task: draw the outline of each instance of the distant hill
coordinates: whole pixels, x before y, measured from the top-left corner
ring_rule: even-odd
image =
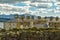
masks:
[[[6,18],[0,18],[0,22],[5,22],[10,20],[12,19]]]
[[[6,18],[13,19],[13,15],[0,15],[0,18]]]
[[[12,15],[0,15],[0,18],[3,18],[14,19],[14,14],[10,14]],[[23,16],[32,16],[37,17],[35,15],[27,14],[26,14],[17,15],[20,17]]]
[[[14,15],[16,14],[11,14],[9,15],[0,15],[0,18],[10,19],[14,19]],[[36,15],[28,14],[21,14],[17,16],[19,16],[19,17],[23,16],[27,17],[25,16],[31,16],[29,17],[34,16],[36,18],[38,17]],[[49,18],[51,17],[47,17],[45,18]],[[44,18],[43,16],[42,18]],[[53,18],[55,18],[54,16]]]

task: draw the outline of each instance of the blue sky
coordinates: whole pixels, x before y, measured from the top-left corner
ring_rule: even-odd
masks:
[[[2,10],[0,10],[1,14],[6,14],[9,15],[9,14],[25,14],[25,13],[32,14],[32,15],[37,15],[37,16],[39,15],[43,17],[43,16],[54,16],[54,17],[59,16],[60,17],[60,12],[56,12],[56,10],[58,6],[54,5],[59,2],[52,1],[52,0],[49,1],[47,2],[38,2],[34,0],[36,2],[33,2],[29,0],[29,1],[15,2],[15,3],[2,4],[2,5],[6,5],[2,7]],[[5,6],[8,6],[8,8],[4,8]],[[11,8],[9,9],[9,7]],[[9,6],[8,5],[9,5]],[[2,10],[3,10],[3,11]],[[5,11],[4,10],[5,10]],[[1,11],[2,11],[2,12]]]

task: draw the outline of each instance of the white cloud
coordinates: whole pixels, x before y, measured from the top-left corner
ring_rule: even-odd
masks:
[[[55,2],[60,2],[60,0],[52,0]]]
[[[24,3],[29,6],[30,3],[31,5],[31,1],[25,1],[20,3]]]
[[[55,5],[55,6],[60,7],[60,2],[56,2]]]
[[[5,15],[12,14],[16,14],[25,13],[29,13],[29,7],[31,6],[25,6],[23,7],[10,5],[4,4],[0,4],[3,6],[0,6],[0,10],[1,8],[0,12],[3,14],[7,14]]]
[[[32,2],[51,2],[53,0],[29,0]]]
[[[55,7],[57,8],[53,11],[56,13],[59,13],[60,15],[60,7]]]
[[[45,3],[41,2],[43,3],[33,2],[35,3],[31,3],[30,6],[41,8],[50,8],[52,5],[52,3]]]
[[[60,10],[55,10],[55,13],[60,13]]]
[[[25,1],[29,1],[27,0],[0,0],[0,3],[11,3],[9,4],[13,3]]]

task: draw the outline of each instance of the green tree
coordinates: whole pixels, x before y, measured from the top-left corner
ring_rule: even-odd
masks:
[[[35,27],[31,28],[31,30],[37,31],[37,29],[38,28]]]
[[[5,29],[1,29],[1,32],[6,32],[6,30]]]
[[[12,31],[13,31],[17,34],[18,33],[16,32],[20,30],[16,28],[13,28]]]
[[[47,19],[46,15],[44,18],[45,19]]]
[[[59,19],[59,17],[56,17],[56,21],[60,20]]]
[[[38,16],[38,19],[41,19],[41,16]]]
[[[31,19],[34,19],[34,16],[31,16]]]
[[[14,14],[14,18],[16,19],[20,16],[18,14]]]
[[[6,30],[5,29],[1,29],[1,32],[3,35],[6,34]]]
[[[30,19],[30,16],[26,16],[27,19]]]
[[[21,16],[20,20],[21,18],[23,20],[25,17],[26,16]]]
[[[52,15],[50,18],[50,21],[54,20],[53,19]]]

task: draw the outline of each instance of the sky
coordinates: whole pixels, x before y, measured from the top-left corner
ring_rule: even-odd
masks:
[[[4,14],[5,15],[16,14],[20,14],[18,15],[23,14],[30,14],[44,17],[45,16],[52,16],[56,17],[56,16],[60,17],[60,0],[0,0],[0,15]]]

